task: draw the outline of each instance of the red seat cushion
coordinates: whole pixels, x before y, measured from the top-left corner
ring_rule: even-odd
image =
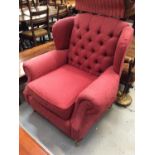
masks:
[[[27,85],[28,95],[32,95],[38,102],[39,103],[43,105],[51,111],[60,117],[65,120],[70,118],[70,116],[73,110],[75,100],[78,94],[94,80],[96,79],[96,76],[90,74],[86,72],[74,67],[70,65],[64,65],[58,69],[47,74],[31,82]]]

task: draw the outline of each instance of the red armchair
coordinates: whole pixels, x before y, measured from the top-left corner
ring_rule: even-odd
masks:
[[[23,66],[28,79],[28,83],[24,91],[25,98],[32,108],[46,118],[70,137],[77,141],[80,141],[94,124],[107,110],[115,100],[118,89],[122,66],[124,60],[125,52],[132,38],[133,30],[128,24],[119,20],[107,17],[88,14],[79,14],[74,17],[70,17],[60,20],[53,25],[53,33],[56,49],[47,53],[27,61]]]

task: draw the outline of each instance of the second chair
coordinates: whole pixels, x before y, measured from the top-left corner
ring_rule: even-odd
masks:
[[[36,39],[39,38],[45,41],[45,37],[47,34],[50,41],[51,39],[50,29],[49,22],[49,10],[47,5],[47,9],[43,10],[37,10],[37,8],[35,12],[32,12],[30,9],[30,30],[26,31],[25,31],[21,34],[21,38],[24,39],[30,40],[31,44],[32,42],[35,47],[37,44],[37,43]]]

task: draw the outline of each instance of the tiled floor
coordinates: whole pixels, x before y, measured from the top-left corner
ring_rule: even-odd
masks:
[[[110,111],[103,116],[103,117],[90,131],[85,139],[77,146],[74,143],[74,142],[55,127],[43,118],[38,114],[32,111],[30,106],[24,102],[20,107],[20,125],[24,127],[31,135],[46,147],[49,151],[55,155],[134,155],[134,88],[130,92],[133,99],[133,103],[129,107],[125,108],[119,107],[114,104]]]

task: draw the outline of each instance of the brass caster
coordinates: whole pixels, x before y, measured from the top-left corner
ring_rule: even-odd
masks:
[[[120,95],[120,92],[117,96],[116,104],[120,106],[121,106],[125,107],[130,105],[132,103],[132,99],[130,95],[128,94],[124,94]]]

